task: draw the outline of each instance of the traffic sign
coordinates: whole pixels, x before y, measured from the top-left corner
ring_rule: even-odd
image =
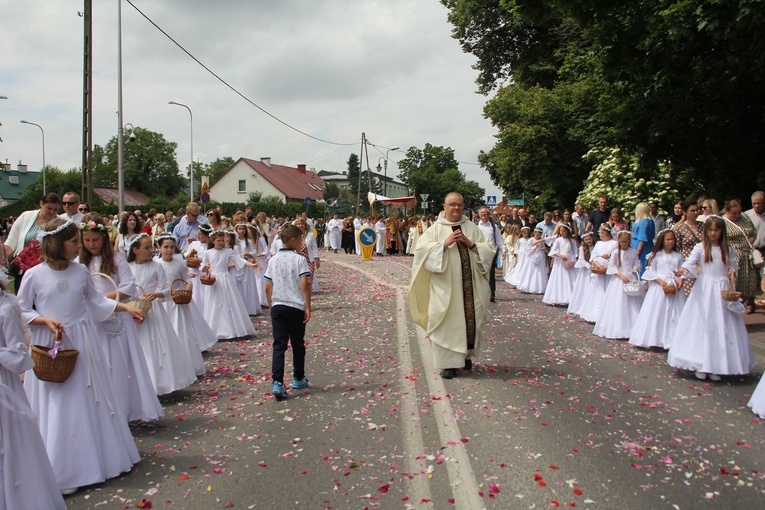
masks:
[[[310,197],[306,197],[305,200],[305,207],[307,211],[310,207],[311,203],[311,199]]]
[[[206,204],[210,202],[210,194],[206,192],[202,192],[200,196],[202,204]]]
[[[357,235],[361,250],[362,261],[369,261],[373,259],[374,248],[375,248],[377,242],[378,236],[377,232],[372,228],[367,226],[359,230]]]
[[[487,196],[486,205],[488,207],[496,207],[497,203],[497,197],[495,196]]]

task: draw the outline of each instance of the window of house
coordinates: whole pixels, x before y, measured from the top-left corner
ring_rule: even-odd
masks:
[[[246,192],[246,180],[238,180],[238,191],[239,193],[243,193]]]

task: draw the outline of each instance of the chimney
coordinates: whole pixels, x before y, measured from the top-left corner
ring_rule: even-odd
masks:
[[[298,171],[299,171],[304,174],[306,174],[306,164],[298,164],[297,167]]]
[[[18,172],[21,173],[27,173],[27,166],[26,164],[22,164],[20,160],[19,163],[17,167]]]
[[[261,160],[261,162],[265,164],[267,167],[271,168],[271,158],[269,157],[262,157]]]

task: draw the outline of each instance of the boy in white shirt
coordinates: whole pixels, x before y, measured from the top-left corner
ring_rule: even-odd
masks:
[[[292,346],[293,356],[293,389],[303,389],[308,387],[309,382],[305,376],[305,346],[304,339],[306,325],[311,315],[311,295],[310,272],[306,258],[297,252],[302,246],[303,232],[296,226],[289,224],[282,228],[279,235],[283,246],[271,260],[264,275],[266,296],[270,310],[274,337],[272,364],[273,394],[278,401],[288,398],[284,383],[285,354],[289,342]]]

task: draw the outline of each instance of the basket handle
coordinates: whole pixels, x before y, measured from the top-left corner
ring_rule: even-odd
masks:
[[[94,272],[90,274],[92,275],[90,276],[100,276],[108,280],[112,285],[114,289],[116,297],[115,299],[119,302],[119,290],[117,285],[113,278],[106,274],[101,272]]]
[[[139,289],[141,293],[141,297],[142,296],[146,294],[146,291],[141,286],[136,283],[135,285],[137,289]]]
[[[185,280],[179,278],[174,280],[173,280],[170,286],[171,290],[176,281],[181,281],[184,285],[184,289],[188,282]]]
[[[734,291],[736,291],[736,287],[735,282],[736,282],[735,275],[733,274],[729,274],[729,290]]]

